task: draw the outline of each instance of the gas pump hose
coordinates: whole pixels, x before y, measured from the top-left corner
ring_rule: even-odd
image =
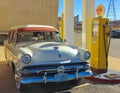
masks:
[[[104,27],[104,31],[103,29],[104,36],[103,34],[104,44],[105,52],[107,65],[108,68],[108,57],[110,45],[111,41],[111,37],[109,37],[108,43],[108,48],[106,42],[106,38],[105,38],[107,33],[108,34],[108,36],[110,36],[110,33],[108,33],[105,32],[105,25]],[[107,47],[107,48],[106,49],[106,47]]]

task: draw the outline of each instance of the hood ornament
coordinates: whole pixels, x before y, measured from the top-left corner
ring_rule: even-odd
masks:
[[[62,74],[65,70],[65,67],[64,66],[60,66],[57,68],[57,72],[60,73],[61,72]]]
[[[60,53],[59,49],[58,51],[59,47],[58,46],[54,46],[54,50],[56,51],[57,49],[58,53],[58,58],[61,58],[62,56]]]

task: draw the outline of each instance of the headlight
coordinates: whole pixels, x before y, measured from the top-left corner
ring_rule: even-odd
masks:
[[[87,70],[90,69],[90,64],[87,64],[83,67]]]
[[[91,55],[89,51],[86,51],[84,54],[84,59],[86,59],[86,60],[90,58]]]
[[[22,62],[26,64],[30,63],[31,60],[31,56],[27,54],[25,54],[22,58]]]

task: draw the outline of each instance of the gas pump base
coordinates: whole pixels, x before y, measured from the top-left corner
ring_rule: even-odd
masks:
[[[91,69],[94,74],[99,73],[99,74],[106,73],[107,73],[107,70],[109,69],[96,69],[91,67],[90,69]]]
[[[109,69],[107,73],[101,74],[93,74],[93,76],[89,77],[87,77],[85,78],[93,82],[106,83],[112,83],[117,84],[115,83],[120,83],[120,72]]]

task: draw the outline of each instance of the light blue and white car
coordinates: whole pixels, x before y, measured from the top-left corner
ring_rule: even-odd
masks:
[[[60,37],[59,33],[57,29],[51,26],[39,25],[22,25],[18,26],[15,26],[10,29],[9,34],[7,40],[6,39],[4,43],[5,51],[5,55],[7,64],[10,66],[15,76],[16,86],[18,90],[24,89],[23,88],[25,84],[36,83],[45,83],[45,84],[49,82],[61,82],[73,80],[78,80],[82,77],[87,77],[92,75],[92,73],[89,68],[90,66],[88,62],[88,60],[90,57],[90,52],[79,47],[72,46],[68,45],[65,44]]]

